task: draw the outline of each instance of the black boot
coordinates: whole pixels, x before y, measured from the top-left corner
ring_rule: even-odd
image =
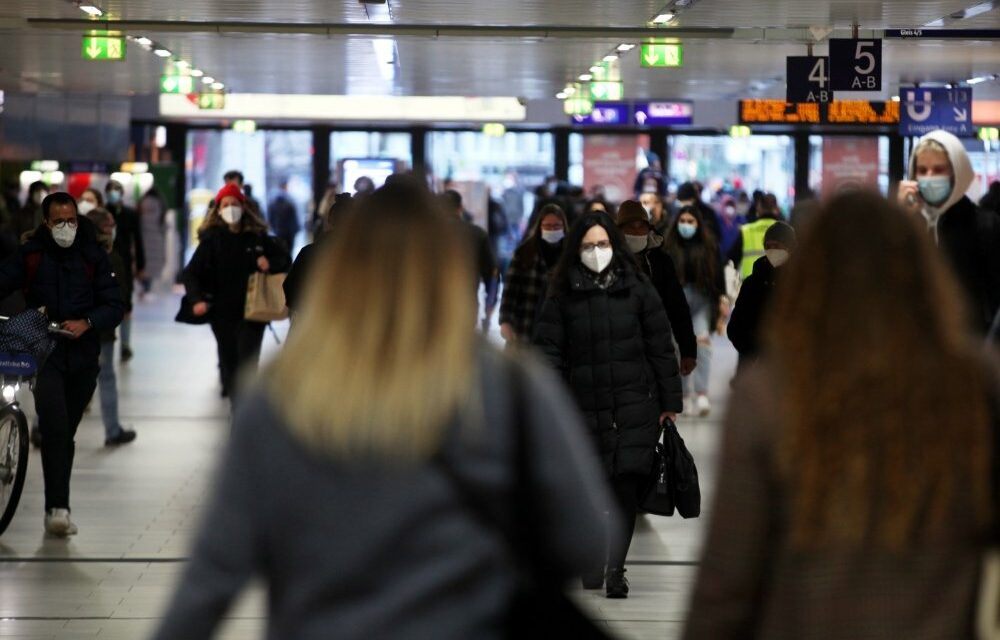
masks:
[[[613,568],[608,570],[606,578],[606,597],[610,599],[624,599],[628,597],[629,591],[629,583],[625,576],[625,568]]]
[[[604,567],[599,568],[582,576],[582,585],[585,590],[594,590],[601,589],[604,585]]]

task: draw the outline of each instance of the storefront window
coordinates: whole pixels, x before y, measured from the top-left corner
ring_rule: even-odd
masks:
[[[889,140],[887,136],[810,136],[810,162],[809,185],[811,191],[817,196],[831,195],[845,189],[868,188],[877,188],[883,195],[887,194],[889,186]]]
[[[553,136],[549,133],[523,132],[506,132],[503,136],[495,137],[476,131],[438,131],[428,134],[428,153],[431,171],[436,189],[453,188],[462,194],[468,211],[476,222],[486,227],[487,207],[490,198],[503,204],[504,210],[510,224],[520,226],[529,216],[534,205],[534,190],[554,173],[555,158]]]
[[[696,180],[705,186],[705,197],[715,199],[722,193],[760,190],[773,193],[783,210],[787,211],[794,200],[794,173],[795,163],[793,139],[789,136],[771,135],[755,135],[745,138],[734,138],[727,136],[696,136],[676,135],[669,138],[670,160],[669,175],[673,188],[685,182]]]
[[[259,131],[250,134],[227,130],[195,130],[188,133],[187,182],[187,198],[189,210],[189,248],[197,245],[197,233],[211,200],[222,185],[224,173],[236,169],[244,174],[246,193],[258,202],[262,214],[266,217],[268,204],[282,193],[282,184],[287,188],[287,196],[295,205],[301,224],[305,228],[312,201],[312,134],[307,131]]]
[[[404,172],[412,168],[411,134],[403,132],[387,132],[345,131],[332,133],[330,140],[331,154],[330,152],[331,182],[336,182],[339,190],[354,192],[354,181],[365,175],[372,179],[378,188],[390,174],[397,172]]]

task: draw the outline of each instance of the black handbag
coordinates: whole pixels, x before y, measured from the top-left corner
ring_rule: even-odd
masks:
[[[662,443],[657,441],[653,469],[645,488],[640,507],[645,512],[663,516],[673,516],[675,511],[683,518],[698,518],[701,512],[701,496],[697,470],[693,457],[688,450],[673,421],[668,419],[664,422],[662,430]]]
[[[186,294],[182,297],[180,308],[175,317],[175,322],[194,325],[202,325],[210,323],[211,319],[211,305],[208,313],[198,316],[193,313],[193,308],[197,301],[193,300],[192,297]]]
[[[467,489],[439,456],[438,463],[471,513],[485,526],[501,531],[516,563],[518,583],[503,619],[503,637],[520,640],[531,637],[554,638],[572,638],[576,640],[611,640],[612,636],[584,614],[564,592],[563,586],[553,579],[554,573],[547,570],[552,560],[539,543],[542,538],[539,534],[537,524],[545,519],[537,510],[532,488],[526,417],[524,413],[525,394],[522,378],[509,364],[514,406],[514,455],[515,477],[511,508],[514,517],[512,526],[506,526],[498,522]]]

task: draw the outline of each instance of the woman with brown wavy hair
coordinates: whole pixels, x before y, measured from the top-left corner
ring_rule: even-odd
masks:
[[[970,638],[979,562],[993,517],[991,463],[995,434],[991,408],[996,386],[993,372],[969,337],[956,285],[915,221],[875,194],[855,193],[832,200],[812,225],[779,290],[773,314],[765,324],[768,349],[762,362],[737,383],[727,422],[714,512],[685,638],[878,639]]]

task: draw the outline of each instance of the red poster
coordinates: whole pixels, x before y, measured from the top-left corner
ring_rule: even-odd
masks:
[[[877,137],[836,137],[826,136],[823,141],[822,178],[822,191],[825,196],[831,196],[844,189],[877,188],[879,172],[879,142]]]
[[[604,186],[607,199],[612,202],[620,202],[634,197],[633,189],[635,180],[638,173],[637,160],[642,149],[649,149],[649,135],[588,135],[584,136],[583,156],[584,186],[588,191],[593,187],[599,185]]]

